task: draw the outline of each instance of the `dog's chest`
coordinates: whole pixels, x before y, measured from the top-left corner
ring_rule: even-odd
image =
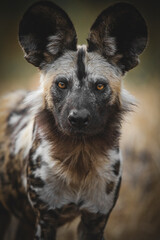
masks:
[[[30,170],[33,179],[29,181],[30,189],[36,193],[37,198],[41,201],[50,209],[60,209],[69,204],[75,204],[80,209],[85,209],[91,212],[96,212],[107,213],[113,201],[116,187],[120,173],[120,158],[119,154],[116,150],[112,150],[106,157],[101,157],[93,162],[89,169],[83,169],[77,168],[73,169],[71,165],[66,166],[64,163],[57,159],[52,159],[49,155],[49,146],[47,143],[43,143],[43,145],[39,146],[32,156],[32,163],[31,165],[35,167],[33,169],[30,165]],[[118,163],[118,173],[115,174],[115,167]],[[36,204],[37,199],[33,200],[32,198],[32,205]],[[84,160],[79,158],[78,161],[82,161]],[[35,166],[36,162],[38,164],[36,168]]]

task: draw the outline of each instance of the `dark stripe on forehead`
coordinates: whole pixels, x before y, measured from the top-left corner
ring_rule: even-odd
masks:
[[[84,62],[85,58],[85,50],[82,48],[81,47],[78,51],[77,60],[77,76],[79,80],[81,80],[85,78],[86,77],[85,66]]]

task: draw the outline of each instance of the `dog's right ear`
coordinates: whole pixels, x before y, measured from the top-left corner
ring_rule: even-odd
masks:
[[[52,61],[58,57],[66,50],[76,50],[77,42],[77,37],[76,32],[72,23],[67,14],[59,7],[53,3],[47,1],[43,1],[34,4],[27,10],[22,19],[19,26],[19,41],[21,46],[25,53],[25,59],[30,63],[40,68],[47,63]]]

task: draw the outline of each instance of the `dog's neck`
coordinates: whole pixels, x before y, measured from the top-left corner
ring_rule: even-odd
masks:
[[[93,150],[103,152],[110,149],[116,148],[119,144],[120,131],[122,115],[121,112],[114,117],[112,115],[111,119],[113,120],[107,122],[103,132],[93,136],[71,136],[65,135],[60,131],[56,125],[54,118],[51,112],[45,109],[40,112],[36,115],[35,122],[39,131],[43,132],[45,138],[54,146],[54,150],[58,152],[67,152],[65,153],[71,152],[72,149],[76,149],[77,147],[84,150],[87,146]],[[55,148],[56,145],[56,150]]]
[[[70,176],[72,173],[72,179],[79,180],[87,175],[89,171],[96,169],[98,165],[106,159],[109,150],[118,148],[119,144],[119,137],[120,133],[119,132],[120,124],[111,122],[107,129],[104,129],[104,132],[100,134],[95,136],[83,137],[74,137],[63,135],[58,129],[56,125],[52,114],[48,110],[44,110],[38,114],[35,120],[35,123],[37,127],[37,133],[42,133],[45,138],[48,142],[51,147],[51,155],[54,159],[58,160],[62,167],[63,165],[63,171],[70,172]],[[38,134],[36,137],[39,138]]]

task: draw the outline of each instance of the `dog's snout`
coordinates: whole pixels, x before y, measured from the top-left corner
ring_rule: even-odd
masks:
[[[68,119],[71,125],[75,127],[79,127],[80,128],[85,127],[89,124],[90,118],[90,114],[88,110],[86,109],[79,110],[73,109],[75,110],[71,110],[68,116]]]

